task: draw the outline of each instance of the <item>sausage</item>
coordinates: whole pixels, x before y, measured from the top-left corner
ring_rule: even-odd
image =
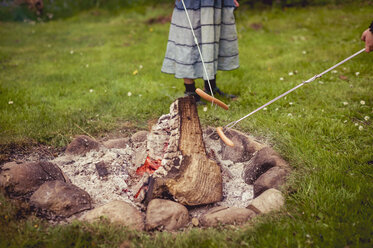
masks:
[[[201,90],[202,89],[197,88],[195,91],[198,95],[204,99],[217,105],[221,107],[226,110],[230,109],[229,108],[226,104],[219,100],[213,97]]]
[[[225,135],[223,131],[223,128],[221,127],[217,127],[216,129],[218,134],[224,143],[229,146],[234,147],[234,143],[226,136]]]

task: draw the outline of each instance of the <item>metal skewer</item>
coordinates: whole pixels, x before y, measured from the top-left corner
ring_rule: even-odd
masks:
[[[228,129],[228,130],[234,127],[236,124],[252,115],[269,105],[285,96],[297,89],[308,83],[309,83],[321,77],[325,74],[339,66],[358,55],[365,51],[365,47],[359,51],[345,59],[331,67],[321,73],[314,76],[298,85],[275,98],[261,106],[245,116],[224,126],[223,130]],[[222,137],[220,137],[226,139],[226,136]]]

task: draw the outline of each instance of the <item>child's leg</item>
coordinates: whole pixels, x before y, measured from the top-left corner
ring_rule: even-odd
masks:
[[[204,104],[201,100],[200,96],[195,92],[196,89],[194,79],[192,79],[184,78],[184,80],[185,92],[184,92],[186,96],[192,96],[194,97],[197,104]]]
[[[232,94],[230,94],[223,92],[217,87],[216,82],[216,76],[215,74],[215,78],[211,80],[209,80],[210,82],[211,87],[214,94],[217,94],[224,97],[232,99],[237,97],[236,96]],[[211,95],[210,87],[207,80],[205,80],[204,83],[204,91]]]

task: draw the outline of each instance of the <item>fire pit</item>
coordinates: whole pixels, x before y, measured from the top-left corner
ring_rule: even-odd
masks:
[[[73,203],[66,200],[62,203],[45,203],[46,199],[37,199],[36,195],[45,195],[45,192],[38,192],[46,181],[61,180],[55,177],[38,183],[34,190],[27,193],[14,194],[14,185],[19,184],[23,179],[17,178],[11,173],[19,167],[34,168],[27,163],[4,165],[0,175],[0,185],[11,196],[24,198],[42,216],[51,219],[79,218],[90,221],[104,215],[112,221],[122,222],[135,228],[148,230],[159,229],[172,230],[187,226],[213,226],[219,224],[230,224],[244,222],[258,214],[277,209],[283,204],[283,198],[279,190],[284,183],[290,167],[278,154],[265,144],[254,138],[232,129],[225,134],[235,143],[235,147],[228,147],[219,138],[217,134],[212,134],[214,128],[209,127],[202,131],[193,97],[184,97],[176,100],[170,107],[170,113],[162,116],[150,131],[141,131],[130,137],[99,142],[87,136],[79,136],[68,146],[64,154],[49,162],[59,168],[65,184],[77,186],[91,197],[86,200],[84,207],[78,209],[76,213],[61,214],[61,209],[71,208]],[[53,192],[61,192],[53,188],[54,184],[44,188]],[[129,221],[129,215],[137,218],[133,222]],[[118,211],[125,215],[120,217]]]

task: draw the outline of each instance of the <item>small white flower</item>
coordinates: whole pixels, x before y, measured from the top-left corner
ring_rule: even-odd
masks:
[[[142,94],[139,94],[139,97],[142,97]]]
[[[334,74],[338,73],[338,71],[336,70],[332,70],[333,75]]]
[[[139,65],[139,69],[143,69],[143,65]]]
[[[265,111],[268,109],[266,107],[262,109]]]
[[[341,68],[345,71],[348,69],[345,67]]]
[[[293,115],[290,113],[288,113],[288,116],[291,117]]]
[[[74,51],[72,50],[71,49],[70,54],[74,54]]]
[[[303,50],[305,51],[302,51],[302,54],[307,54],[307,51]]]
[[[360,125],[358,123],[354,123],[355,127],[356,126]]]
[[[295,74],[293,72],[289,72],[288,74],[289,76],[293,76]]]
[[[130,97],[132,94],[133,93],[129,92],[126,94]]]
[[[208,108],[208,107],[205,106],[203,109],[204,112],[207,112]]]
[[[274,110],[278,111],[280,109],[278,107]]]
[[[344,106],[348,105],[348,102],[343,102],[343,105],[346,105]]]
[[[282,77],[281,76],[279,80],[282,81],[285,79]]]
[[[90,89],[89,92],[91,93],[95,90],[92,89]]]
[[[360,125],[359,128],[360,132],[361,131],[364,129],[363,126]]]
[[[9,102],[8,100],[8,104],[11,105],[14,103],[14,102],[10,100]]]
[[[324,109],[323,109],[320,111],[324,112]]]
[[[289,105],[293,105],[294,103],[293,102],[289,102]]]
[[[360,103],[361,105],[365,105],[365,101],[363,100],[361,100]]]
[[[360,72],[356,72],[355,75],[358,76],[360,75]]]
[[[369,116],[365,116],[364,119],[366,121],[367,121],[371,118]]]
[[[90,67],[89,66],[89,64],[86,64],[86,68]]]

